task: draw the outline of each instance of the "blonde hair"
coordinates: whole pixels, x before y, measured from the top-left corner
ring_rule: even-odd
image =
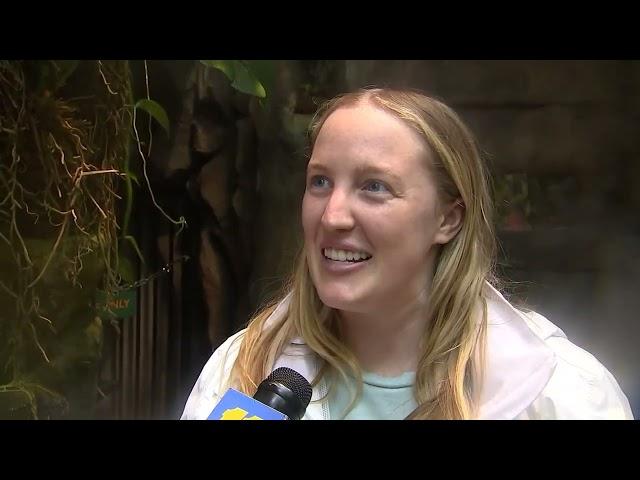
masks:
[[[482,293],[485,281],[492,281],[496,246],[493,225],[489,178],[474,137],[455,112],[443,103],[413,90],[366,89],[336,97],[318,111],[310,128],[310,142],[312,148],[325,120],[337,109],[368,102],[394,115],[419,132],[431,151],[433,159],[430,165],[438,186],[441,199],[445,201],[460,200],[465,208],[461,228],[453,239],[441,247],[436,262],[430,296],[429,319],[422,343],[422,353],[418,363],[414,395],[419,406],[409,417],[413,419],[467,419],[476,416],[483,368],[483,350],[486,334],[486,305]],[[341,339],[340,326],[334,311],[322,303],[312,282],[303,248],[296,262],[295,270],[280,299],[290,292],[291,300],[287,313],[275,324],[265,325],[277,302],[266,307],[252,319],[243,337],[238,356],[230,375],[230,383],[247,394],[253,394],[258,384],[272,369],[275,361],[292,337],[301,336],[307,344],[325,363],[316,381],[324,374],[337,373],[344,377],[349,373],[359,380],[351,406],[361,392],[362,376],[356,359]]]

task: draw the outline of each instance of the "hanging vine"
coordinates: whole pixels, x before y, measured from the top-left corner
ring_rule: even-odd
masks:
[[[100,318],[92,314],[92,302],[96,288],[112,291],[121,281],[118,271],[118,224],[116,202],[128,168],[132,97],[129,68],[127,61],[91,62],[59,61],[0,61],[0,268],[0,389],[0,411],[17,412],[28,408],[32,417],[39,418],[42,405],[50,406],[51,415],[63,415],[70,405],[59,391],[63,370],[69,366],[68,356],[82,354],[77,338],[82,336],[95,356],[101,339]],[[81,312],[82,320],[66,318],[71,311]],[[69,350],[53,338],[70,340]],[[83,361],[91,361],[88,353]]]
[[[147,281],[154,276],[132,283],[133,278],[123,278],[121,247],[126,243],[143,260],[134,238],[128,231],[132,211],[134,175],[130,171],[130,149],[133,145],[140,157],[149,194],[158,208],[146,171],[146,161],[152,151],[150,123],[146,155],[136,125],[136,112],[143,110],[169,132],[168,118],[161,106],[150,98],[146,61],[145,66],[146,97],[134,104],[129,63],[125,61],[0,61],[0,418],[53,418],[90,416],[97,390],[97,371],[102,348],[102,320],[96,309],[96,297],[103,291],[107,296]],[[266,90],[252,73],[248,63],[240,61],[201,61],[209,66],[224,71],[236,89],[263,98]],[[164,215],[182,228],[187,225],[184,218],[172,219]]]

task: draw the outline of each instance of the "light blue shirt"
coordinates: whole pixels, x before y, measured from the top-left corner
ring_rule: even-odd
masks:
[[[337,376],[335,384],[329,395],[328,400],[331,419],[360,420],[402,420],[414,410],[417,406],[413,393],[413,386],[415,382],[415,372],[407,372],[395,377],[386,377],[371,373],[364,372],[362,394],[352,410],[344,418],[344,412],[351,401],[352,391],[355,392],[356,386],[355,379],[349,377],[353,391],[348,388],[341,376]]]

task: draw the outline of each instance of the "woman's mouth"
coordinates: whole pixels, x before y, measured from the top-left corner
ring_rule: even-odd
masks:
[[[338,262],[359,263],[368,260],[373,257],[368,252],[362,251],[356,251],[344,250],[329,248],[323,248],[322,251],[323,255],[326,259],[331,260]]]

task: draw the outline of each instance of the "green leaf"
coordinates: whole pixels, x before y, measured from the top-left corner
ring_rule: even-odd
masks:
[[[201,60],[200,62],[206,66],[217,69],[223,72],[232,82],[235,78],[235,72],[234,61],[226,60]]]
[[[169,120],[166,112],[162,106],[158,103],[152,100],[148,99],[141,99],[135,104],[134,109],[141,109],[145,111],[159,123],[164,129],[169,136],[170,131],[169,124]]]
[[[201,60],[201,63],[208,67],[217,69],[223,72],[229,78],[232,87],[241,92],[261,98],[266,98],[266,92],[264,87],[260,81],[255,76],[246,62],[235,60]]]
[[[250,70],[246,64],[240,61],[235,61],[235,78],[232,83],[232,87],[241,92],[261,98],[266,98],[266,93],[264,88],[261,83]]]
[[[259,82],[261,83],[265,90],[266,96],[269,97],[273,91],[276,81],[276,74],[277,66],[275,60],[246,60],[249,69]]]

